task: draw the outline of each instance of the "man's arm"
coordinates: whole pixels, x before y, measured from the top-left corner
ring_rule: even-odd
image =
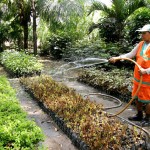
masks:
[[[110,58],[109,60],[111,63],[115,63],[116,62],[118,58],[131,58],[135,57],[138,49],[139,43],[138,45],[134,47],[134,49],[130,52],[126,54],[125,54],[115,57]]]
[[[139,44],[137,45],[136,45],[132,51],[126,54],[121,55],[120,57],[123,58],[131,58],[135,57],[138,49]]]

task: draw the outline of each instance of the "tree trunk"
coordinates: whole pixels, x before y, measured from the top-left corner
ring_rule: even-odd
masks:
[[[33,19],[33,39],[34,53],[35,57],[37,54],[37,39],[36,26],[36,11],[35,4],[35,0],[32,0],[32,5]]]
[[[28,48],[28,22],[26,22],[23,27],[24,31],[24,50],[27,50]]]

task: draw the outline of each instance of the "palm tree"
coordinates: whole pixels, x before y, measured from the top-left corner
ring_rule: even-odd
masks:
[[[32,15],[33,19],[33,42],[34,54],[36,57],[37,53],[37,38],[36,25],[37,27],[36,22],[37,17],[36,4],[36,0],[32,0],[32,13],[33,17]]]
[[[83,5],[86,0],[38,0],[38,9],[41,17],[48,22],[49,22],[50,27],[54,32],[59,28],[60,28],[65,24],[70,23],[70,21],[73,17],[75,18],[77,16],[82,16],[84,12]],[[76,22],[73,23],[76,24]]]
[[[19,0],[15,1],[15,3],[17,7],[18,16],[20,21],[20,25],[23,27],[24,35],[24,49],[28,49],[28,31],[29,33],[28,28],[28,23],[30,22],[31,8],[30,2],[27,0],[20,0],[18,1]]]
[[[90,28],[89,31],[91,32],[96,28],[103,28],[107,30],[112,24],[113,26],[110,33],[109,34],[106,38],[108,38],[108,42],[109,40],[113,40],[113,36],[118,42],[122,37],[123,39],[122,31],[124,27],[126,22],[125,22],[128,17],[136,10],[142,7],[148,6],[147,5],[145,1],[146,0],[112,0],[112,6],[110,7],[101,2],[93,2],[91,8],[90,6],[89,14],[90,14],[96,10],[102,11],[103,12],[105,16],[102,22],[101,21],[97,24],[93,24]],[[111,33],[112,35],[112,39],[110,39]],[[112,30],[113,28],[113,32]]]
[[[28,25],[30,21],[31,9],[31,4],[29,0],[5,0],[7,5],[9,9],[8,11],[10,12],[13,17],[14,15],[14,19],[16,23],[20,25],[23,29],[24,41],[24,49],[28,49]]]

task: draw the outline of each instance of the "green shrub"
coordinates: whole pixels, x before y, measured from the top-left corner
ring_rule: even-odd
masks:
[[[36,144],[43,139],[43,136],[40,128],[36,126],[35,122],[31,121],[28,120],[27,117],[26,113],[22,110],[17,99],[16,98],[16,94],[14,90],[11,87],[9,83],[5,77],[0,76],[0,148],[1,150],[6,149],[11,149],[18,150],[16,149],[29,150],[35,150]]]
[[[83,39],[85,40],[80,40],[75,43],[75,44],[67,46],[67,47],[63,53],[63,57],[64,59],[68,59],[72,61],[84,58],[90,57],[103,58],[108,59],[113,56],[118,56],[124,53],[131,51],[132,47],[133,46],[129,46],[129,44],[125,42],[121,43],[123,44],[117,43],[107,43],[102,40],[93,40]],[[125,61],[120,63],[121,62],[114,64],[121,67],[124,66],[130,66],[128,67],[133,68],[133,65],[128,65],[126,64],[132,64],[126,61]],[[103,64],[99,66],[101,67],[105,66],[103,67],[113,68],[114,66],[115,65],[107,64]]]
[[[126,21],[126,25],[124,31],[125,39],[129,41],[131,41],[132,44],[136,44],[135,43],[140,41],[140,37],[138,32],[136,32],[137,29],[142,28],[145,24],[149,24],[150,22],[150,9],[148,8],[142,7],[144,8],[141,8],[135,11]]]
[[[4,65],[5,68],[11,73],[16,76],[32,75],[38,73],[40,73],[42,69],[42,64],[38,62],[38,60],[34,57],[31,55],[25,54],[24,52],[10,51],[5,51],[1,53],[1,57],[0,58],[1,60],[1,64]]]
[[[50,52],[55,59],[61,59],[64,51],[65,51],[65,50],[67,46],[68,45],[70,44],[72,40],[71,37],[70,37],[66,35],[59,35],[53,34],[50,39]]]
[[[138,134],[135,130],[129,129],[126,125],[122,124],[119,120],[113,118],[109,118],[103,110],[102,105],[96,103],[91,101],[87,98],[88,99],[83,99],[81,95],[75,93],[74,89],[70,89],[64,85],[56,82],[50,77],[48,76],[39,76],[41,77],[23,78],[21,79],[21,83],[23,83],[27,89],[33,93],[36,98],[40,101],[48,108],[54,112],[55,112],[58,117],[63,118],[64,122],[66,123],[67,127],[71,128],[73,132],[74,132],[84,141],[88,144],[91,150],[114,149],[118,149],[122,148],[122,145],[124,141],[126,146],[125,150],[128,146],[129,150],[132,146],[129,139],[124,137],[127,137],[127,130],[128,128],[130,133],[130,137],[135,141],[133,143],[137,142],[138,138],[139,140]]]
[[[106,17],[99,20],[99,33],[101,37],[105,38],[105,41],[108,42],[115,42],[119,41],[121,37],[120,36],[120,29],[116,27],[118,27],[116,18],[108,18]]]
[[[106,43],[101,40],[94,40],[85,39],[77,41],[74,44],[70,45],[69,44],[63,54],[63,58],[69,58],[71,60],[75,60],[88,57],[96,57],[109,58],[110,56],[109,51],[108,51]]]
[[[114,95],[119,95],[123,97],[130,98],[131,96],[131,91],[130,93],[128,89],[129,85],[131,87],[132,76],[133,72],[126,69],[123,70],[119,69],[112,69],[111,71],[107,71],[103,70],[104,69],[99,70],[92,68],[94,69],[87,69],[79,76],[78,80],[84,82],[93,86],[101,89],[105,91]]]

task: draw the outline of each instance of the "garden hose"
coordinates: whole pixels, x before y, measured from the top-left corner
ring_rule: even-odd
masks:
[[[129,102],[122,110],[118,112],[114,115],[109,115],[109,117],[113,117],[117,116],[123,112],[129,107],[136,97],[141,87],[143,78],[142,74],[140,74],[140,81],[138,85],[138,87],[135,93],[135,94]],[[140,70],[141,68],[142,67],[133,60],[129,58],[120,58],[122,57],[115,59],[117,60],[127,60],[133,62]]]
[[[136,97],[140,89],[142,83],[143,77],[141,73],[140,76],[140,81],[137,89],[134,96],[132,98],[126,106],[120,111],[114,115],[110,115],[109,117],[114,117],[122,113],[123,112],[129,107]],[[133,62],[140,70],[141,68],[141,67],[138,63],[133,60],[129,58],[123,58],[119,57],[115,60],[127,60]],[[84,67],[85,66],[81,66],[77,67],[71,68],[67,70],[66,71],[77,69]],[[119,105],[113,107],[107,108],[104,109],[109,109],[116,108],[121,106],[121,102]],[[97,95],[99,94],[92,93],[90,94],[88,95]],[[109,60],[104,60],[106,61],[103,60],[103,63],[109,62],[107,61]],[[90,65],[86,65],[86,67],[88,66],[92,66]],[[100,92],[99,95],[102,95]]]
[[[118,104],[114,106],[108,107],[104,107],[103,110],[114,109],[114,108],[118,108],[122,106],[122,104],[121,100],[120,100],[117,98],[110,95],[105,94],[101,93],[90,93],[86,95],[83,96],[86,97],[93,95],[98,95],[111,98],[115,100]]]

